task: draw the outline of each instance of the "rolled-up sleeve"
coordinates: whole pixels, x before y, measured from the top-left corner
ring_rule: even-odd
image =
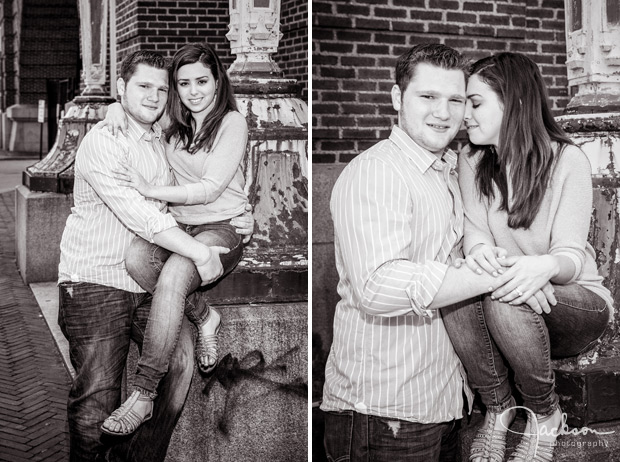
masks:
[[[344,275],[352,289],[355,304],[368,314],[387,317],[412,314],[415,308],[423,310],[430,305],[441,285],[448,265],[431,260],[420,262],[411,262],[411,250],[413,227],[412,197],[403,178],[393,167],[378,159],[373,158],[358,162],[341,177],[335,186],[331,201],[331,209]]]
[[[208,204],[214,202],[221,195],[231,182],[245,154],[248,134],[246,119],[239,112],[230,112],[223,120],[213,146],[204,163],[202,170],[202,177],[199,182],[185,185],[187,196],[186,205],[199,204]]]
[[[127,163],[135,167],[140,171],[140,165],[134,165],[126,143],[123,138],[116,139],[105,130],[98,130],[91,136],[84,138],[80,151],[80,155],[76,157],[76,165],[86,181],[95,191],[101,200],[126,227],[148,241],[153,242],[153,235],[178,225],[171,214],[165,213],[166,204],[160,201],[146,199],[133,188],[120,186],[114,176],[113,170],[121,170],[121,162]]]
[[[459,170],[459,185],[464,207],[464,231],[463,248],[465,255],[468,255],[473,247],[479,244],[495,245],[495,240],[488,224],[488,213],[487,206],[481,198],[477,190],[475,180],[475,166],[477,162],[477,157],[470,157],[468,151],[460,153],[458,162]]]

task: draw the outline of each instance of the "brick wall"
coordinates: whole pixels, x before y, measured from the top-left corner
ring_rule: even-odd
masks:
[[[394,65],[398,56],[417,43],[443,43],[458,49],[472,60],[502,51],[524,52],[540,65],[556,112],[560,113],[569,101],[565,63],[564,4],[562,0],[482,1],[470,0],[353,0],[346,2],[327,0],[314,0],[313,5],[313,90],[312,99],[313,149],[312,159],[314,163],[346,163],[380,139],[386,137],[396,120],[396,114],[392,107],[389,93],[394,81]],[[465,139],[461,132],[455,144],[460,145]]]
[[[308,0],[282,0],[281,9],[281,32],[283,35],[277,53],[274,55],[274,59],[284,72],[286,77],[297,79],[302,89],[302,98],[307,100],[308,80]]]
[[[78,74],[79,52],[79,21],[77,9],[77,4],[75,0],[23,0],[19,49],[19,103],[24,104],[36,104],[38,100],[46,98],[46,79],[60,79],[75,78]]]
[[[152,49],[171,57],[178,48],[185,44],[206,41],[213,45],[226,66],[230,65],[234,60],[229,43],[225,36],[228,31],[229,17],[229,0],[205,1],[179,0],[175,1],[153,0],[117,0],[117,22],[118,58],[119,62],[128,54],[139,49]],[[307,0],[282,0],[281,9],[281,31],[283,35],[278,53],[274,58],[284,71],[286,77],[298,79],[303,86],[303,95],[307,98]]]
[[[13,2],[0,2],[0,17],[2,21],[2,46],[0,56],[0,77],[1,81],[0,88],[2,92],[0,103],[0,111],[4,111],[9,106],[15,104],[16,98],[16,82],[15,49],[14,42],[15,38],[13,26]]]

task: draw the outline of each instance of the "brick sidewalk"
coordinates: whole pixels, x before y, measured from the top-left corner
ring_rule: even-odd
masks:
[[[30,288],[22,282],[15,263],[14,192],[0,194],[0,461],[7,462],[38,461],[52,462],[68,460],[68,432],[66,418],[66,402],[71,379]]]

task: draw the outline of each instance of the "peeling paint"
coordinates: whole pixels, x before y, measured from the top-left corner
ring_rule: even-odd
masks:
[[[583,356],[579,359],[578,363],[580,367],[583,367],[587,365],[591,365],[596,364],[599,354],[595,351],[591,356],[585,355],[587,356]]]

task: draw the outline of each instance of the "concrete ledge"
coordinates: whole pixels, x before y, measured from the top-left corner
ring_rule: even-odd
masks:
[[[217,307],[222,316],[222,327],[220,333],[220,363],[212,375],[206,378],[195,372],[185,408],[173,435],[166,462],[253,461],[290,462],[307,460],[308,408],[307,303],[289,304],[252,304]],[[55,283],[31,284],[34,294],[62,355],[68,370],[75,375],[69,360],[68,344],[57,324],[58,302],[58,289]],[[132,343],[128,364],[128,379],[130,384],[137,365],[138,348]]]
[[[38,153],[41,149],[41,142],[44,142],[43,146],[47,147],[47,122],[43,123],[43,127],[37,122],[38,110],[38,106],[33,104],[17,104],[7,108],[6,113],[7,118],[10,122],[9,146],[9,151],[36,152]],[[47,111],[45,111],[45,118],[47,121]]]
[[[24,186],[20,186],[15,189],[16,215],[15,219],[16,253],[19,271],[25,283],[45,282],[56,281],[58,276],[58,267],[60,259],[60,243],[65,224],[73,203],[73,196],[64,194],[33,192]]]
[[[307,303],[288,304],[263,304],[220,306],[218,310],[222,316],[222,325],[219,338],[221,360],[214,373],[208,379],[195,372],[185,408],[173,435],[166,462],[255,461],[284,462],[307,461],[308,414]],[[128,361],[129,383],[137,365],[138,352],[134,344]]]

